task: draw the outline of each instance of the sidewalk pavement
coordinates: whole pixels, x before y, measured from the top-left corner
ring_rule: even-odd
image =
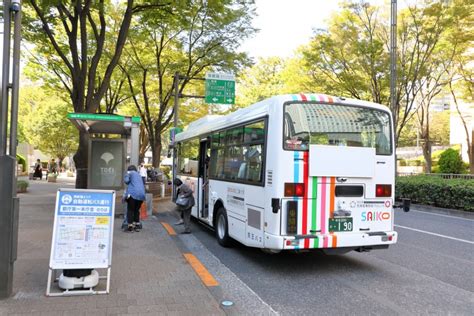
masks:
[[[225,314],[212,294],[209,288],[204,285],[183,256],[155,215],[142,222],[144,227],[141,232],[125,233],[120,230],[122,219],[115,219],[111,280],[111,293],[107,295],[77,296],[69,297],[45,297],[53,224],[55,196],[58,187],[72,187],[72,182],[47,183],[43,181],[30,181],[29,193],[20,194],[20,221],[19,225],[18,258],[15,264],[13,294],[11,298],[0,301],[0,315],[110,315],[114,314],[159,315],[221,315]]]

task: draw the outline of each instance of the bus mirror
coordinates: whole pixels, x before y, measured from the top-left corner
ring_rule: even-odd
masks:
[[[280,208],[280,199],[276,198],[272,198],[272,209],[273,213],[277,214]]]

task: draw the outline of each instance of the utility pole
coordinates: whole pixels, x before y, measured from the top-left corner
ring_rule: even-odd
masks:
[[[172,161],[173,165],[172,172],[172,201],[174,202],[176,198],[176,188],[175,181],[176,177],[177,161],[177,148],[174,140],[175,138],[178,125],[179,98],[179,81],[180,77],[179,72],[175,72],[173,83],[174,97],[174,118],[173,116],[174,122],[174,128],[172,137],[173,147],[173,157]]]
[[[398,108],[396,102],[396,94],[397,72],[396,61],[397,43],[397,0],[391,0],[391,16],[390,39],[390,108],[392,111],[392,113],[395,117],[398,113]]]
[[[174,139],[177,133],[178,129],[179,107],[179,98],[197,98],[204,99],[206,96],[191,95],[187,95],[179,93],[179,84],[180,80],[184,79],[193,80],[201,80],[205,81],[205,78],[192,78],[180,75],[179,72],[175,72],[173,79],[174,103],[173,113],[174,117],[173,116],[174,122],[174,128],[172,134],[173,153],[172,184],[172,200],[174,203],[176,196],[176,189],[174,181],[176,177],[177,163],[177,148],[175,142],[174,144]]]
[[[3,14],[0,25],[3,24],[3,40],[2,73],[0,79],[0,199],[2,204],[0,208],[0,299],[7,298],[11,295],[13,283],[13,269],[17,254],[19,200],[16,194],[16,165],[17,128],[19,86],[19,67],[21,32],[21,0],[4,0],[3,5]],[[13,22],[13,57],[11,53],[11,26]],[[10,84],[10,58],[12,58],[13,69],[12,80]],[[11,88],[11,103],[9,96]],[[7,120],[10,113],[10,121]],[[8,124],[11,129],[8,131]]]
[[[396,37],[397,33],[397,0],[391,0],[391,11],[390,34],[390,109],[394,118],[394,123],[393,130],[397,132],[398,116],[399,108],[397,104],[396,90],[397,76],[396,60],[397,46],[397,41]],[[396,148],[395,143],[396,139],[394,139],[394,143],[393,145],[394,149],[395,163],[395,178],[397,175],[397,167]]]

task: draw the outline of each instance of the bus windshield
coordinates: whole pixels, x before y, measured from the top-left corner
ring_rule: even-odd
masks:
[[[284,110],[284,149],[289,150],[308,150],[310,144],[342,146],[363,147],[375,148],[377,155],[392,155],[390,115],[386,112],[375,109],[355,106],[328,104],[306,103],[290,103],[285,105]]]

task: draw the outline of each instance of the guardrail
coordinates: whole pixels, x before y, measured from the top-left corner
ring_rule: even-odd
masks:
[[[472,174],[453,174],[433,173],[408,173],[400,172],[396,174],[398,175],[396,176],[402,176],[400,177],[408,176],[423,175],[436,177],[440,177],[444,179],[457,179],[474,180],[474,175]]]

